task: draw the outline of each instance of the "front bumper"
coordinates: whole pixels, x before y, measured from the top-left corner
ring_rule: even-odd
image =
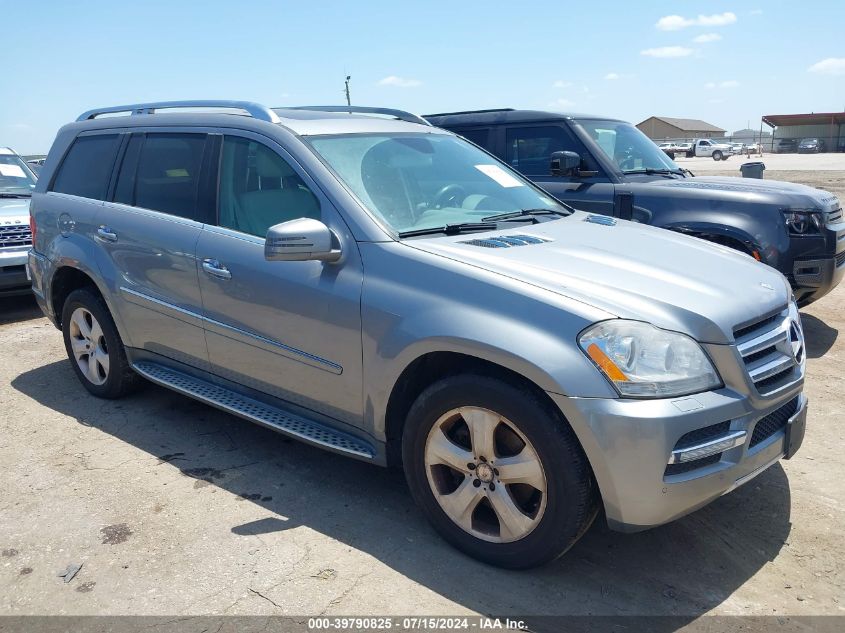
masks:
[[[749,399],[728,388],[681,398],[661,400],[599,399],[574,398],[550,394],[574,428],[591,463],[602,497],[609,526],[620,531],[633,532],[669,522],[701,507],[749,480],[786,455],[791,445],[790,456],[801,444],[807,410],[807,399],[801,392],[802,384],[798,383],[765,406],[755,408]],[[736,436],[737,431],[745,431],[744,441],[701,461],[701,465],[688,470],[670,468],[669,463],[680,439],[690,433],[720,423],[725,425],[724,434]],[[782,427],[763,428],[763,423],[776,419],[785,406],[795,407]],[[760,434],[754,434],[757,423],[761,422]]]
[[[845,275],[845,251],[833,257],[805,260],[796,260],[793,264],[791,280],[796,300],[802,307],[819,299],[827,294],[837,286]]]
[[[28,246],[8,248],[0,249],[0,295],[21,294],[28,293],[30,284],[26,272],[27,254]]]

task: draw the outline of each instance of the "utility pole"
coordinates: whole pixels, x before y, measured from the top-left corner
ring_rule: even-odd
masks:
[[[350,92],[349,87],[349,83],[351,79],[351,76],[346,76],[345,85],[345,94],[348,107],[349,106],[351,106]]]

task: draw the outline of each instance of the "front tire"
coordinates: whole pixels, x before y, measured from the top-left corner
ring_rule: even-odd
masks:
[[[97,397],[112,399],[119,398],[133,390],[140,381],[140,377],[131,369],[121,340],[109,311],[102,298],[90,288],[81,288],[69,293],[62,309],[62,331],[66,350],[76,375],[88,391]]]
[[[564,553],[581,537],[598,513],[598,497],[589,464],[573,432],[559,412],[528,389],[491,377],[467,374],[445,378],[426,389],[410,408],[403,436],[403,464],[412,495],[440,535],[458,549],[484,562],[507,568],[528,568],[548,562]]]
[[[722,152],[718,150],[717,150],[713,152],[712,157],[714,161],[718,161],[722,160],[722,156],[723,156]]]

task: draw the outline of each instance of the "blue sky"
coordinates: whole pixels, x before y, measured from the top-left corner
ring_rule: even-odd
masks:
[[[220,98],[255,100],[272,106],[342,102],[343,78],[350,73],[353,104],[403,108],[420,113],[495,107],[510,107],[600,113],[636,122],[652,115],[700,118],[729,130],[759,126],[761,114],[845,110],[845,2],[636,1],[608,2],[433,0],[426,3],[358,1],[341,2],[223,1],[113,1],[0,0],[6,72],[0,93],[0,146],[8,145],[23,153],[46,152],[58,128],[89,107],[153,100]]]

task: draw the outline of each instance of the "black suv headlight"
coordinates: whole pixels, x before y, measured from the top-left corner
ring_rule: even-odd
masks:
[[[808,209],[791,208],[783,211],[786,225],[790,234],[795,235],[819,235],[825,224],[825,215],[823,211],[814,208]]]

